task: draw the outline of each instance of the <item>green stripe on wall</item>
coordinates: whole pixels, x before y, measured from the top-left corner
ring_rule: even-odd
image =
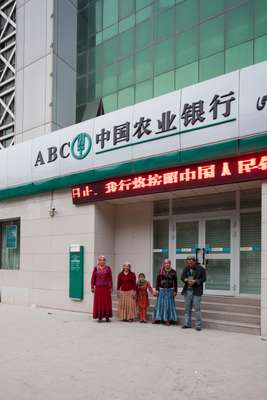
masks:
[[[63,177],[59,177],[19,186],[12,188],[0,190],[0,201],[16,197],[39,193],[62,188],[70,187],[77,184],[87,183],[116,177],[139,173],[151,170],[165,168],[202,161],[233,156],[267,149],[267,132],[260,135],[231,140],[187,150],[172,152],[139,160],[126,162],[101,168],[73,174]]]

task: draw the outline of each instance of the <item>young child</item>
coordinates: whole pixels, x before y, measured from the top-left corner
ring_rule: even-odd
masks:
[[[136,297],[137,306],[139,311],[139,315],[140,323],[146,323],[147,321],[147,309],[149,305],[148,292],[148,291],[152,294],[154,294],[153,288],[151,286],[149,282],[145,279],[145,274],[141,272],[138,276],[137,286]]]

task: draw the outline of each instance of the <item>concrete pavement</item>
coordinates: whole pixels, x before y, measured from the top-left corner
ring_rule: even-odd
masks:
[[[88,314],[75,313],[35,308],[27,308],[0,304],[0,400],[7,400],[124,400],[168,400],[205,400],[225,399],[242,400],[267,399],[267,342],[255,336],[209,330],[198,332],[194,330],[183,330],[176,326],[167,327],[149,324],[112,322],[111,324],[94,322]]]

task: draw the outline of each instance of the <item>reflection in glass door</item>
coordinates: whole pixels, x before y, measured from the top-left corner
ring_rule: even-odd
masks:
[[[206,292],[213,292],[217,294],[216,292],[223,294],[231,294],[233,288],[232,281],[233,279],[231,269],[232,271],[232,254],[231,231],[231,218],[221,218],[219,219],[214,219],[206,220],[204,229],[205,239],[205,255],[207,274],[207,279],[205,287]]]
[[[180,289],[182,284],[180,280],[181,275],[183,270],[185,266],[185,261],[188,256],[196,256],[196,250],[199,246],[199,221],[197,220],[195,221],[176,222],[176,244],[175,248],[176,256],[176,268],[178,280],[178,286]]]
[[[176,222],[176,241],[175,245],[176,259],[176,268],[179,281],[183,269],[185,265],[186,257],[190,255],[193,256],[199,255],[199,261],[207,270],[207,280],[205,286],[205,292],[211,294],[232,295],[234,290],[233,281],[233,267],[232,220],[230,217],[212,218],[201,217],[194,220],[188,219],[182,221]],[[181,288],[181,281],[179,285]]]

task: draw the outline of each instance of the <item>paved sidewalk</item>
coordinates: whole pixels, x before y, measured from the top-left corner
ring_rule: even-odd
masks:
[[[193,330],[183,330],[176,326],[168,327],[149,324],[110,322],[110,324],[94,322],[87,314],[81,314],[43,309],[0,305],[0,400],[144,400],[218,400],[223,399],[240,400],[267,399],[267,342],[255,336],[208,330],[197,332]]]

